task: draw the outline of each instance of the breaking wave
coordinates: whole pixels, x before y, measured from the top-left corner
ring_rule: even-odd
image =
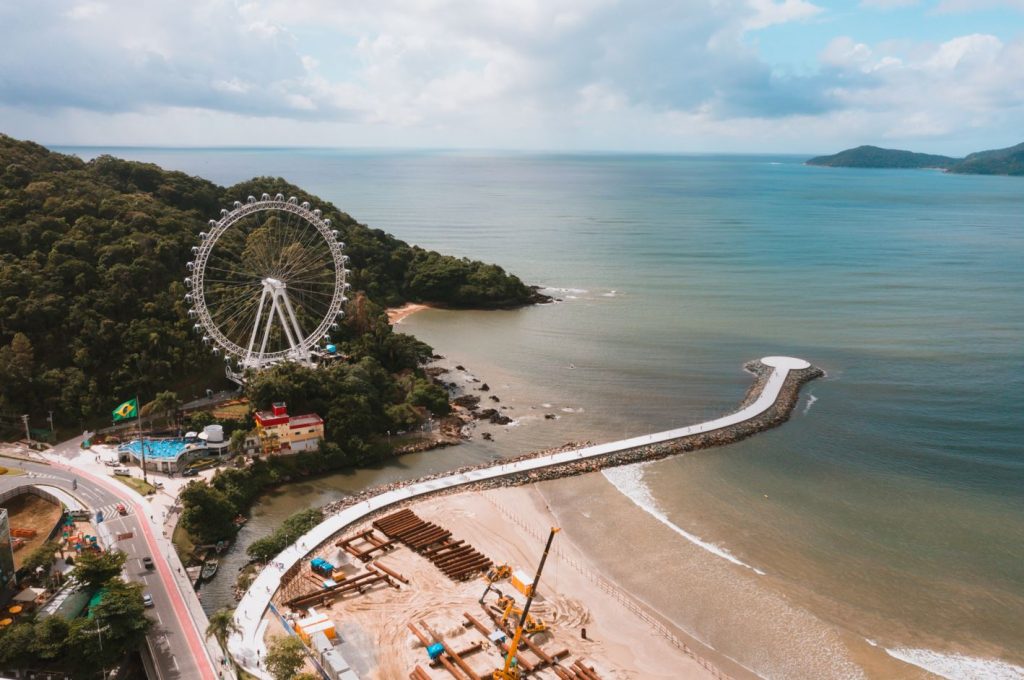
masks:
[[[713,543],[706,541],[674,524],[660,508],[643,479],[643,469],[650,463],[641,463],[633,465],[606,469],[601,472],[608,481],[635,504],[669,528],[687,540],[715,555],[735,564],[749,569],[763,576],[765,572],[742,561],[725,549]]]

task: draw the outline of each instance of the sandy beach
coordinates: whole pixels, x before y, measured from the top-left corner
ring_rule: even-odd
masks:
[[[660,621],[642,610],[634,600],[603,578],[575,545],[571,534],[565,530],[556,535],[532,611],[550,627],[532,640],[548,652],[565,649],[569,652],[560,662],[567,666],[580,658],[603,679],[628,680],[722,677],[715,665],[692,652],[694,642],[681,631],[660,625]],[[498,650],[467,622],[464,612],[492,627],[483,606],[478,602],[486,583],[479,577],[460,583],[451,581],[425,558],[402,546],[383,555],[379,561],[411,582],[397,589],[380,584],[359,595],[344,596],[332,605],[316,608],[333,619],[343,640],[340,650],[362,677],[383,680],[407,677],[417,664],[433,678],[449,678],[444,668],[432,669],[424,649],[407,627],[410,623],[439,633],[452,648],[465,649],[480,641],[485,647],[465,659],[482,678],[502,661]],[[409,506],[420,518],[440,525],[493,560],[532,573],[540,557],[549,528],[557,521],[533,486],[467,493],[431,499]],[[349,577],[364,573],[364,565],[334,545],[334,539],[314,554],[342,565]],[[530,677],[557,679],[553,670],[543,670]],[[514,592],[507,580],[495,584],[504,593]],[[360,533],[370,525],[346,530],[345,537]],[[485,604],[491,604],[497,599],[492,590]],[[525,658],[535,662],[533,652],[524,652]]]
[[[415,303],[408,303],[400,307],[387,309],[386,312],[388,316],[389,323],[393,325],[397,324],[406,318],[418,312],[431,308],[430,305]]]

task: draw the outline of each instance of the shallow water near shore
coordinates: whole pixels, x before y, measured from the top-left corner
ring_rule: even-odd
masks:
[[[528,282],[549,286],[561,303],[503,312],[424,311],[399,325],[472,373],[452,372],[451,379],[473,390],[472,375],[487,382],[517,423],[459,447],[406,457],[390,466],[286,487],[264,498],[203,600],[208,609],[230,603],[230,579],[247,542],[294,512],[365,486],[576,440],[604,441],[701,421],[735,409],[751,380],[740,368],[746,360],[770,354],[798,355],[826,369],[828,378],[808,384],[789,424],[731,446],[653,463],[636,470],[560,481],[551,501],[566,518],[576,506],[576,532],[612,547],[626,540],[659,553],[659,562],[636,561],[632,569],[652,578],[617,577],[662,614],[758,673],[774,677],[918,677],[925,668],[948,677],[1024,678],[1024,266],[1024,180],[915,171],[811,168],[790,157],[552,156],[312,151],[119,149],[110,152],[180,169],[228,184],[256,175],[280,175],[331,201],[358,219],[423,247],[500,263]],[[624,527],[601,513],[613,500],[632,521]],[[742,565],[702,547],[685,534],[718,548]],[[665,584],[690,597],[661,597]]]

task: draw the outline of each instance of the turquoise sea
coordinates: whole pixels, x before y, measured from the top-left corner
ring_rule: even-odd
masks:
[[[949,175],[933,171],[814,168],[788,156],[557,155],[319,150],[91,149],[64,149],[88,158],[104,152],[190,172],[227,185],[257,175],[283,176],[367,223],[423,247],[498,263],[561,299],[560,303],[508,312],[422,311],[400,325],[491,386],[516,422],[454,449],[408,457],[387,468],[331,477],[265,498],[243,535],[249,540],[306,502],[331,500],[363,485],[579,439],[601,441],[695,422],[734,409],[750,382],[741,364],[768,354],[793,354],[823,367],[829,376],[810,385],[789,424],[732,446],[552,486],[550,494],[563,510],[587,513],[611,493],[648,517],[636,541],[670,541],[681,562],[698,550],[701,570],[664,566],[621,577],[629,589],[673,622],[761,675],[776,677],[921,677],[926,669],[948,678],[1024,678],[1024,179]],[[697,538],[748,567],[739,566],[695,544]],[[621,531],[595,515],[593,531]],[[226,587],[204,599],[211,608],[228,594]],[[658,595],[667,583],[678,597]]]

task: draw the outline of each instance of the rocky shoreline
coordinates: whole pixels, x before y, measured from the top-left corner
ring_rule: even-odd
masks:
[[[790,371],[774,404],[759,416],[731,426],[658,444],[639,447],[592,458],[554,465],[538,470],[444,488],[418,497],[406,504],[413,504],[431,496],[500,487],[515,486],[553,479],[590,473],[606,468],[662,459],[672,455],[725,445],[739,441],[759,432],[781,425],[788,420],[799,398],[799,390],[805,383],[825,375],[824,371],[812,365],[808,368]],[[328,516],[382,493],[406,486],[475,470],[492,467],[497,464],[515,462],[588,446],[592,442],[570,442],[561,446],[470,466],[466,466],[414,479],[367,488],[355,495],[323,506],[324,515]],[[743,367],[755,376],[755,381],[748,390],[737,411],[756,401],[774,369],[754,359]],[[379,514],[390,512],[404,504],[397,504],[381,510]]]

